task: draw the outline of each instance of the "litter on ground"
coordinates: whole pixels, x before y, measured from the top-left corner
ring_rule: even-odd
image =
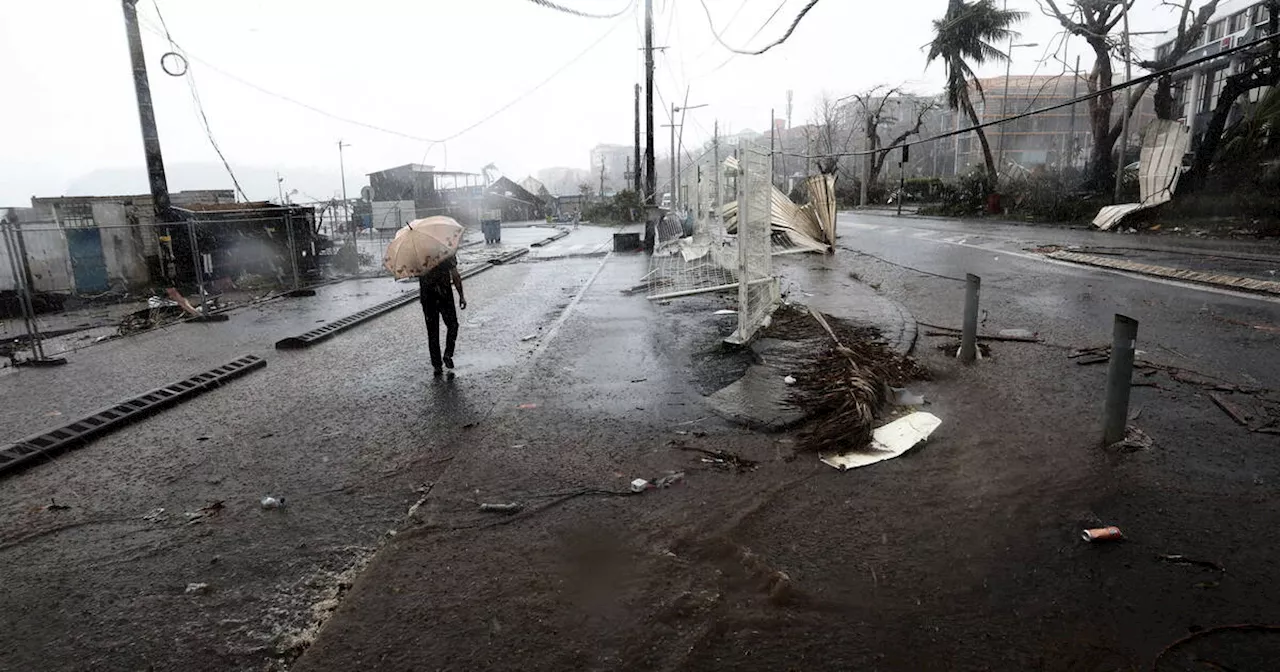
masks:
[[[915,412],[873,430],[871,444],[867,450],[850,452],[845,454],[819,456],[822,462],[842,471],[865,466],[900,456],[918,444],[926,440],[940,425],[941,421],[938,417],[926,412]]]

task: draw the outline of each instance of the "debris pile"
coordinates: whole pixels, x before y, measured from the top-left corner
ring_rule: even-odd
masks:
[[[902,388],[908,381],[927,379],[929,374],[912,359],[897,354],[884,343],[876,330],[851,324],[802,307],[785,305],[775,312],[772,323],[764,337],[803,342],[805,347],[795,349],[801,353],[791,365],[796,383],[790,387],[790,403],[805,411],[811,423],[805,437],[805,447],[818,452],[840,452],[865,448],[872,442],[872,428],[881,410],[889,402],[901,398],[892,388]]]

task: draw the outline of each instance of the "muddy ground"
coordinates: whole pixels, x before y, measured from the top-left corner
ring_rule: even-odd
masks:
[[[422,519],[376,557],[296,670],[410,669],[1097,670],[1146,670],[1175,640],[1221,624],[1278,622],[1275,577],[1277,503],[1274,495],[1280,464],[1274,437],[1236,432],[1211,405],[1197,403],[1204,390],[1168,381],[1168,390],[1140,388],[1134,402],[1158,444],[1149,451],[1118,454],[1099,449],[1095,431],[1102,367],[1079,367],[1059,349],[1037,344],[996,344],[984,364],[967,369],[944,357],[926,337],[916,351],[935,379],[918,385],[944,424],[928,444],[902,458],[841,474],[798,449],[796,434],[750,434],[715,419],[679,424],[706,415],[696,409],[669,416],[665,427],[642,412],[590,412],[588,435],[557,430],[533,439],[517,417],[493,417],[494,426],[463,446]],[[692,298],[660,311],[664,327],[652,348],[663,366],[681,372],[629,400],[639,410],[655,401],[696,405],[710,368],[742,365],[710,355],[725,330],[703,317],[719,305]],[[1210,632],[1164,654],[1161,670],[1265,670],[1280,654],[1280,636],[1262,630]],[[629,477],[684,469],[685,484],[636,496],[574,495],[579,487],[623,490]],[[743,472],[704,464],[689,446],[729,450],[760,465]],[[473,509],[488,496],[533,504],[512,518],[486,517]],[[1083,527],[1120,525],[1126,541],[1091,545],[1079,539]],[[542,417],[553,429],[584,421],[581,413],[567,408]],[[553,378],[524,382],[523,397],[557,384]],[[1172,562],[1171,554],[1216,565]]]

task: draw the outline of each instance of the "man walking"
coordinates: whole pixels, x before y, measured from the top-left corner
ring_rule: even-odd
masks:
[[[458,326],[458,321],[453,296],[453,288],[457,287],[458,307],[465,310],[467,306],[461,276],[458,270],[456,256],[451,256],[419,278],[420,298],[428,332],[430,357],[435,376],[442,376],[444,366],[451,370],[455,367],[453,359]],[[445,349],[442,356],[439,337],[441,319],[447,328]]]

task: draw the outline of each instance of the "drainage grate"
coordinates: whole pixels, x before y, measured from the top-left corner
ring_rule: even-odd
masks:
[[[54,429],[0,447],[0,475],[28,466],[36,460],[49,457],[87,442],[185,400],[199,395],[266,365],[266,361],[256,356],[245,356],[211,370],[131,398]]]

